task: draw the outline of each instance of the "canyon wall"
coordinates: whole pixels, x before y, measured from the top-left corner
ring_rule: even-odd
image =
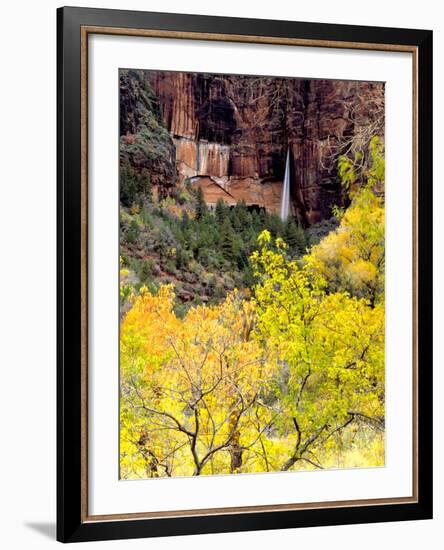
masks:
[[[291,209],[303,224],[309,225],[330,217],[333,204],[342,205],[345,199],[336,173],[336,159],[346,141],[354,137],[359,140],[362,132],[380,117],[378,132],[383,131],[384,85],[380,83],[345,81],[291,79],[286,78],[151,71],[145,73],[159,104],[163,124],[169,133],[175,146],[175,162],[179,183],[187,179],[195,186],[201,186],[207,203],[214,204],[220,197],[231,205],[242,199],[249,205],[256,205],[278,213],[280,207],[286,152],[290,147],[291,169]]]

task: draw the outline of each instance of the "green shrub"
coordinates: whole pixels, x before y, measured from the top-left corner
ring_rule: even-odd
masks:
[[[166,272],[172,275],[176,275],[177,272],[174,260],[172,259],[168,259],[164,264],[164,268]]]
[[[137,274],[141,282],[147,282],[152,281],[155,272],[154,268],[155,264],[154,260],[150,259],[146,259],[141,261],[138,265]]]
[[[130,244],[134,244],[137,240],[140,234],[140,231],[139,226],[136,220],[132,219],[131,223],[124,236],[126,243]]]

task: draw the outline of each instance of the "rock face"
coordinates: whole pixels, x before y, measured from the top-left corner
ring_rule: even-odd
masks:
[[[175,149],[173,140],[162,122],[162,112],[158,101],[147,80],[147,75],[144,71],[128,70],[120,70],[119,78],[120,104],[120,145],[119,152],[121,169],[127,167],[140,172],[145,170],[149,175],[151,183],[161,190],[164,195],[175,186],[177,178],[177,172],[175,164]]]
[[[150,71],[145,73],[159,104],[163,123],[171,136],[175,146],[175,160],[179,183],[189,178],[193,185],[202,187],[206,201],[212,205],[221,197],[230,204],[243,199],[248,205],[257,205],[278,213],[280,206],[286,154],[289,147],[291,162],[291,188],[292,210],[306,226],[330,217],[332,205],[342,205],[344,200],[336,171],[336,161],[342,143],[353,136],[359,136],[365,126],[374,123],[376,109],[383,112],[384,85],[380,83],[227,75]]]

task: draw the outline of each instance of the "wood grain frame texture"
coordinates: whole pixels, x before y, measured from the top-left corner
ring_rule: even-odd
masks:
[[[420,519],[432,518],[432,237],[432,31],[276,21],[82,8],[59,8],[58,13],[58,369],[58,431],[57,540],[67,542],[324,525]],[[153,37],[168,39],[207,40],[332,48],[405,52],[412,55],[413,107],[412,131],[413,137],[413,204],[412,221],[413,243],[413,358],[412,479],[413,493],[410,497],[209,509],[93,516],[88,514],[88,253],[88,40],[89,34]]]

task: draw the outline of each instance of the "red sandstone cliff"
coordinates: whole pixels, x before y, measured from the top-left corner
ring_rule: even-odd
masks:
[[[383,106],[384,89],[381,83],[232,76],[153,71],[148,74],[149,81],[160,104],[164,123],[174,142],[179,181],[189,178],[193,184],[202,186],[207,203],[214,203],[221,197],[229,204],[243,199],[247,204],[263,206],[272,211],[279,211],[286,151],[291,147],[291,186],[292,208],[303,223],[311,224],[330,216],[333,204],[342,204],[341,187],[337,178],[335,161],[341,144],[351,137],[360,135],[363,127],[374,122],[374,113]]]

